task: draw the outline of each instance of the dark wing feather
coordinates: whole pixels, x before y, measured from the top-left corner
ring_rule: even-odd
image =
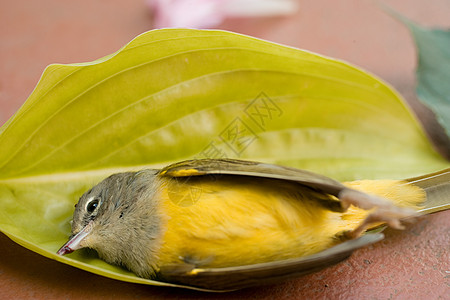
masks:
[[[176,177],[211,175],[216,174],[250,176],[286,180],[296,182],[312,188],[318,189],[326,193],[337,197],[342,190],[347,188],[344,185],[337,181],[322,175],[308,171],[276,165],[249,161],[230,159],[201,159],[199,160],[190,160],[177,163],[168,166],[161,170],[158,175]]]
[[[382,240],[384,235],[380,233],[368,233],[356,239],[347,241],[321,252],[305,257],[244,266],[221,268],[197,269],[192,265],[175,265],[162,267],[159,275],[162,280],[182,285],[188,287],[206,289],[212,291],[228,291],[265,284],[270,284],[312,273],[338,263],[348,258],[354,250]]]

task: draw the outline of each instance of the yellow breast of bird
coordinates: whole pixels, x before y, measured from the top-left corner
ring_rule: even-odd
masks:
[[[335,234],[345,229],[346,222],[342,220],[341,214],[329,211],[315,199],[315,192],[307,188],[299,189],[299,185],[276,180],[246,177],[233,178],[229,176],[191,177],[166,180],[160,192],[163,214],[167,216],[159,256],[159,265],[174,264],[184,261],[194,263],[201,267],[224,267],[257,263],[302,256],[315,253],[329,247],[336,242]]]

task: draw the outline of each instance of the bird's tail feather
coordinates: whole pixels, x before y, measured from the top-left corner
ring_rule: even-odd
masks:
[[[424,206],[419,212],[426,214],[440,211],[450,209],[450,169],[446,169],[441,171],[433,173],[418,177],[411,178],[404,181],[409,185],[418,187],[424,190],[426,194],[426,198],[422,205]]]

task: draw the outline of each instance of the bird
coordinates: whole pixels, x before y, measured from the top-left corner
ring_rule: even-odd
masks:
[[[404,229],[403,221],[425,213],[449,208],[450,199],[440,197],[434,202],[427,198],[427,187],[439,185],[448,187],[450,169],[427,176],[403,180],[361,180],[342,183],[328,177],[305,170],[265,163],[233,159],[197,159],[179,162],[158,170],[151,169],[113,174],[82,195],[75,207],[72,222],[72,232],[67,243],[56,253],[65,255],[82,248],[94,249],[100,258],[111,264],[121,266],[141,277],[211,290],[230,290],[282,280],[289,277],[299,276],[339,262],[348,257],[353,250],[382,239],[382,233],[372,233],[383,224],[398,229]]]

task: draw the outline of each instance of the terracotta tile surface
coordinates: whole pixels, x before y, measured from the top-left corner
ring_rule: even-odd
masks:
[[[0,299],[93,299],[188,298],[272,299],[276,298],[335,299],[450,299],[450,211],[425,217],[402,232],[387,229],[385,241],[358,251],[346,262],[315,274],[276,285],[250,289],[226,294],[208,294],[182,290],[130,284],[109,279],[76,269],[45,258],[19,246],[0,233]],[[0,1],[0,124],[4,123],[20,106],[32,91],[45,67],[51,63],[66,63],[90,61],[115,51],[137,35],[152,28],[150,16],[143,0],[126,1],[112,0],[90,1],[86,0],[74,1],[41,0],[37,1]],[[415,49],[407,29],[380,10],[375,1],[367,0],[317,1],[299,1],[299,12],[290,18],[242,19],[227,20],[220,28],[239,32],[342,59],[362,67],[392,84],[417,108],[414,99],[414,87]],[[450,2],[446,0],[422,1],[418,0],[384,1],[407,16],[425,25],[437,25],[450,27]]]

